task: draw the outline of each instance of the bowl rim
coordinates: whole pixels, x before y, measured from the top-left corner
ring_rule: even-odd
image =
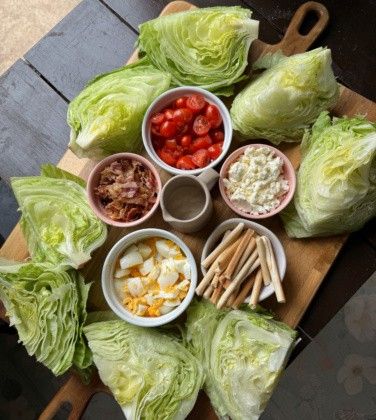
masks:
[[[233,225],[234,227],[240,223],[244,223],[245,227],[251,228],[256,232],[268,237],[270,240],[275,253],[277,263],[280,276],[282,283],[285,276],[287,267],[287,260],[284,248],[278,237],[269,229],[263,225],[251,220],[242,218],[231,218],[224,221],[214,228],[205,243],[201,255],[200,266],[202,274],[205,275],[207,271],[201,264],[209,253],[209,244],[214,241],[217,241],[222,234]],[[261,290],[259,301],[265,300],[275,292],[272,284],[266,286],[264,285]],[[249,303],[250,294],[244,302]]]
[[[189,248],[184,241],[174,234],[163,229],[151,228],[147,228],[134,231],[126,235],[114,244],[108,253],[102,267],[101,280],[102,291],[107,303],[115,314],[120,318],[132,324],[145,327],[154,327],[163,325],[174,320],[186,310],[194,296],[198,276],[196,263],[193,255]],[[114,303],[110,290],[113,271],[115,264],[117,258],[125,248],[138,241],[146,238],[155,236],[171,240],[179,246],[187,258],[191,269],[191,275],[190,286],[187,294],[179,306],[167,314],[152,318],[138,316],[131,313],[120,304],[120,302]],[[113,299],[117,299],[115,295]]]
[[[221,99],[207,90],[194,86],[182,86],[170,89],[158,96],[149,106],[144,116],[142,124],[142,137],[144,146],[151,160],[156,164],[171,174],[178,175],[197,175],[203,172],[205,169],[212,168],[219,164],[225,157],[231,145],[233,133],[232,121],[228,110]],[[151,141],[148,126],[151,114],[153,114],[161,101],[170,96],[177,96],[182,91],[181,95],[188,95],[190,91],[194,93],[201,93],[209,102],[213,103],[218,107],[222,117],[224,128],[224,138],[222,152],[220,156],[203,168],[199,168],[192,170],[186,170],[178,169],[168,165],[159,158],[151,144]],[[229,127],[226,130],[225,126]]]
[[[97,163],[90,173],[88,179],[86,189],[89,203],[96,216],[109,225],[117,227],[123,227],[123,228],[136,226],[148,220],[156,211],[160,203],[162,184],[160,176],[157,170],[151,162],[142,156],[134,153],[123,152],[108,156]],[[94,196],[94,189],[96,186],[94,180],[97,174],[114,161],[119,159],[123,159],[136,160],[140,162],[145,166],[150,169],[156,180],[157,186],[157,196],[156,201],[153,206],[149,211],[149,212],[139,219],[131,222],[123,222],[115,221],[106,216],[98,204],[98,200]]]
[[[257,143],[252,143],[241,147],[232,152],[226,159],[222,165],[220,170],[219,185],[219,189],[223,199],[230,209],[239,215],[250,220],[265,219],[274,216],[284,209],[291,201],[294,195],[296,187],[296,176],[294,168],[291,162],[285,154],[278,149],[267,144]],[[286,167],[291,175],[287,179],[289,182],[289,189],[285,195],[280,205],[269,212],[264,214],[250,214],[240,209],[233,204],[226,193],[226,192],[223,180],[226,177],[229,166],[237,160],[244,152],[249,147],[256,147],[254,148],[266,147],[270,149],[283,160],[285,169]]]

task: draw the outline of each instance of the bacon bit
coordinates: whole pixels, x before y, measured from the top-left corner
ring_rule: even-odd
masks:
[[[157,187],[156,180],[150,169],[146,167],[140,162],[130,159],[124,159],[113,162],[101,172],[100,182],[98,186],[95,190],[95,194],[98,196],[107,216],[116,221],[127,222],[138,220],[150,211],[157,199]]]

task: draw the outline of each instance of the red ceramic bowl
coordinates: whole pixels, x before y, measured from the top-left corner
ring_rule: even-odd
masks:
[[[223,164],[220,172],[219,187],[222,196],[227,205],[236,213],[245,218],[252,219],[261,219],[270,217],[278,213],[288,205],[294,194],[296,186],[296,178],[294,169],[288,158],[279,150],[271,146],[263,144],[250,144],[234,151],[226,160]],[[239,159],[239,158],[249,146],[257,148],[262,147],[266,147],[270,149],[284,161],[283,170],[283,176],[289,183],[289,190],[283,197],[279,206],[268,213],[262,214],[253,214],[245,212],[234,205],[230,200],[226,192],[226,189],[224,185],[223,179],[227,177],[228,172],[230,165]]]
[[[141,224],[150,218],[156,210],[159,204],[162,185],[160,177],[155,167],[146,159],[138,154],[128,153],[119,153],[110,156],[102,160],[94,167],[89,176],[87,184],[88,201],[94,212],[101,220],[110,225],[118,227],[132,227]],[[158,192],[158,195],[155,203],[148,213],[140,219],[130,222],[121,222],[113,220],[106,215],[98,197],[94,193],[95,188],[98,186],[101,172],[115,160],[120,160],[122,159],[132,159],[141,162],[146,167],[150,169],[156,180]]]

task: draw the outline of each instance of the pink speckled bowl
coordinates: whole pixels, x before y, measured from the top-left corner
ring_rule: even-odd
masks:
[[[94,167],[89,176],[87,184],[88,201],[94,212],[101,220],[110,225],[118,227],[132,227],[141,224],[150,218],[154,213],[159,205],[162,186],[160,177],[155,167],[146,159],[138,154],[128,153],[119,153],[110,156],[102,160]],[[114,221],[105,214],[99,199],[94,192],[95,188],[98,186],[101,172],[115,160],[121,160],[123,159],[130,159],[139,161],[146,167],[150,169],[156,180],[158,192],[158,196],[154,205],[148,213],[140,219],[130,222],[124,222]]]
[[[263,144],[250,144],[235,150],[226,160],[223,164],[220,172],[219,187],[222,196],[227,205],[236,213],[245,218],[252,219],[261,219],[270,217],[278,213],[288,205],[294,194],[296,186],[296,178],[294,169],[289,159],[279,150],[271,146]],[[280,205],[268,213],[264,214],[253,214],[245,212],[234,205],[230,200],[226,192],[223,180],[227,175],[230,165],[236,161],[244,152],[249,147],[253,147],[257,148],[262,147],[267,147],[273,151],[278,156],[284,161],[283,172],[283,177],[289,181],[289,190],[282,199]]]

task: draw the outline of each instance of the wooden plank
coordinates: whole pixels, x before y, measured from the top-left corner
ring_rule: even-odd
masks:
[[[0,175],[7,183],[11,176],[18,176],[38,174],[40,165],[47,161],[56,163],[65,151],[69,137],[69,131],[65,122],[67,106],[66,102],[23,61],[19,59],[0,79],[0,124],[1,128],[0,135],[0,154],[1,158]]]
[[[122,66],[133,50],[137,35],[128,27],[105,6],[97,0],[84,0],[29,51],[24,57],[61,93],[70,100],[74,98],[90,79],[99,74],[113,69]]]
[[[18,204],[10,187],[3,179],[0,179],[0,247],[3,242],[2,238],[8,237],[10,233],[18,221],[20,216],[17,211],[18,207]]]

